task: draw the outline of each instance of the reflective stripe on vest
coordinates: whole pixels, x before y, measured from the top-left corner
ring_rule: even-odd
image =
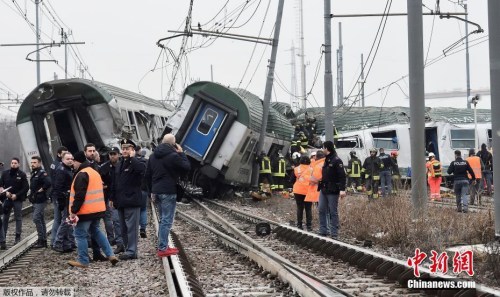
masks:
[[[261,164],[260,173],[272,173],[271,170],[270,160],[267,156],[263,158]]]
[[[431,166],[433,173],[432,177],[441,177],[442,175],[442,169],[441,164],[438,160],[434,160],[431,162]]]
[[[294,169],[294,173],[296,177],[296,181],[293,186],[293,192],[297,194],[306,195],[308,191],[309,181],[310,172],[307,172],[310,170],[310,166],[305,164],[302,164],[295,168]]]
[[[76,214],[81,215],[91,214],[95,213],[104,212],[106,208],[104,197],[102,179],[98,172],[91,168],[92,167],[87,167],[80,171],[75,178],[82,172],[87,173],[89,177],[89,181],[86,193],[83,204],[79,210]],[[71,214],[71,207],[73,206],[75,193],[74,186],[74,179],[71,187],[70,196],[69,211]]]
[[[362,176],[361,175],[361,169],[360,171],[361,166],[360,161],[355,160],[357,161],[353,161],[350,169],[349,176],[350,177],[354,178]]]
[[[466,159],[469,163],[471,167],[474,172],[475,176],[476,179],[480,179],[482,178],[481,169],[481,161],[480,157],[476,156],[471,156]],[[472,175],[468,174],[469,179],[472,177],[470,176]]]
[[[273,176],[280,177],[285,177],[286,171],[285,172],[286,161],[284,159],[280,159],[278,162],[278,171],[274,173],[273,172]]]

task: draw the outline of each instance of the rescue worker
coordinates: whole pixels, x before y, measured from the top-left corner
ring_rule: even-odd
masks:
[[[477,154],[481,159],[484,165],[484,169],[482,173],[483,179],[486,185],[486,192],[488,196],[492,196],[492,185],[493,163],[492,154],[487,150],[487,146],[484,142],[481,146],[481,150]],[[483,183],[480,184],[483,185]]]
[[[380,184],[382,192],[382,197],[386,197],[388,194],[392,193],[392,158],[384,152],[384,148],[380,148],[379,151],[380,152],[378,157],[381,161],[383,165],[380,171]]]
[[[294,152],[292,155],[292,167],[295,167],[300,165],[300,159],[301,155],[300,152]]]
[[[299,135],[301,147],[301,152],[303,152],[307,151],[308,147],[308,145],[309,141],[307,136],[306,135],[302,130],[300,133],[299,131]]]
[[[361,162],[357,156],[355,151],[351,151],[350,154],[350,158],[348,162],[347,170],[348,178],[348,189],[352,189],[354,193],[355,192],[359,192],[362,191],[361,178]]]
[[[308,156],[302,156],[300,159],[300,165],[294,168],[294,173],[292,177],[294,198],[296,202],[297,208],[297,221],[296,225],[298,229],[303,229],[303,214],[305,209],[306,217],[306,227],[308,231],[312,231],[312,213],[311,209],[312,203],[304,201],[308,191],[310,171],[310,166],[311,162]]]
[[[57,203],[57,199],[52,196],[52,190],[50,195],[53,205],[54,218],[52,227],[51,236],[51,247],[53,247],[56,237],[57,231],[61,222],[61,212],[59,211],[59,207]],[[62,146],[57,149],[57,153],[54,160],[50,166],[50,170],[49,170],[52,187],[55,183],[55,176],[57,168],[61,165],[61,161],[62,155],[68,151],[67,147]]]
[[[322,237],[328,235],[328,229],[330,232],[330,236],[335,239],[338,238],[339,227],[338,204],[338,199],[344,197],[345,195],[346,176],[342,161],[337,155],[332,141],[325,141],[324,146],[324,151],[327,155],[322,169],[322,179],[319,188],[320,188],[319,203],[319,222],[320,224],[319,233]]]
[[[57,209],[60,213],[58,216],[62,218],[56,233],[54,242],[52,245],[52,249],[61,253],[66,253],[71,252],[76,248],[75,239],[73,233],[73,227],[65,222],[65,220],[69,214],[68,208],[71,185],[73,178],[73,155],[68,152],[62,153],[62,162],[55,171],[55,177],[53,181],[51,194],[54,201],[54,205],[57,205]]]
[[[320,190],[319,188],[319,184],[322,178],[322,170],[325,160],[325,154],[322,150],[316,151],[315,159],[310,166],[311,174],[309,178],[309,185],[308,192],[304,201],[314,203],[318,203],[319,199]]]
[[[23,202],[26,198],[27,193],[29,189],[29,184],[27,178],[26,173],[19,169],[20,165],[20,162],[18,158],[14,157],[11,161],[11,167],[3,172],[0,179],[0,191],[7,190],[1,197],[3,204],[3,231],[4,237],[2,238],[0,233],[0,244],[5,241],[7,234],[9,220],[12,209],[14,209],[14,216],[16,223],[15,240],[14,244],[17,244],[21,240],[22,226],[22,206]]]
[[[284,186],[286,171],[286,162],[281,152],[278,152],[278,156],[275,160],[272,167],[272,173],[274,185],[272,185],[272,189],[276,191],[284,191]]]
[[[33,221],[36,227],[38,239],[36,245],[35,243],[34,248],[47,248],[46,227],[44,216],[44,212],[47,200],[47,192],[51,186],[51,181],[46,171],[42,167],[42,159],[38,156],[32,156],[30,162],[32,171],[30,181],[30,191],[29,200],[33,205]]]
[[[392,194],[397,194],[402,187],[401,176],[399,169],[397,158],[398,156],[398,151],[394,150],[392,152],[391,150],[392,165],[392,169],[391,171],[393,186]]]
[[[467,161],[462,159],[460,150],[455,150],[455,161],[452,161],[449,166],[447,172],[449,174],[453,174],[454,180],[454,190],[456,198],[457,210],[459,212],[468,212],[468,204],[469,184],[468,177],[467,173],[469,173],[474,183],[476,178],[475,174],[470,165]]]
[[[429,159],[426,164],[428,178],[428,182],[430,187],[430,197],[431,201],[438,200],[436,201],[441,201],[440,187],[442,180],[442,167],[440,161],[435,158],[435,154],[431,152],[428,156]]]
[[[380,177],[379,173],[381,168],[383,168],[383,164],[377,156],[377,149],[373,147],[370,151],[370,156],[366,158],[363,164],[362,173],[364,175],[366,192],[368,196],[369,200],[379,198],[378,191]]]
[[[295,133],[292,141],[291,142],[290,151],[292,155],[296,152],[300,152],[301,150],[301,143],[300,138],[298,134],[299,133]]]
[[[260,191],[262,192],[266,192],[270,193],[271,187],[273,183],[271,167],[271,161],[264,151],[262,151],[258,159],[257,160],[260,166],[259,175],[259,179]]]
[[[470,190],[470,205],[474,205],[477,197],[478,203],[480,205],[480,190],[482,178],[482,172],[484,169],[484,165],[480,157],[476,156],[474,149],[469,149],[469,156],[466,160],[470,165],[473,171],[475,176],[475,180],[471,179],[471,177],[469,174]]]

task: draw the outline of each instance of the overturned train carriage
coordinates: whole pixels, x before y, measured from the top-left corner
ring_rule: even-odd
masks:
[[[40,155],[47,169],[59,146],[66,146],[72,152],[82,150],[85,144],[89,142],[96,144],[96,149],[102,151],[109,147],[117,146],[119,139],[123,137],[132,139],[143,147],[149,147],[154,144],[164,131],[167,119],[173,111],[173,107],[167,106],[156,100],[123,89],[99,82],[82,79],[69,79],[46,82],[40,85],[29,94],[23,102],[19,110],[17,118],[17,125],[24,150],[28,158],[35,155]]]
[[[231,89],[212,82],[197,82],[187,87],[184,92],[179,105],[167,122],[167,126],[176,137],[177,141],[183,148],[191,161],[192,169],[191,176],[193,183],[207,190],[213,191],[222,184],[245,187],[251,185],[252,167],[255,161],[256,151],[262,123],[263,113],[263,101],[255,95],[242,89]],[[282,115],[274,109],[270,108],[266,135],[264,140],[263,149],[268,155],[273,156],[280,152],[285,155],[290,145],[293,128],[289,121]]]

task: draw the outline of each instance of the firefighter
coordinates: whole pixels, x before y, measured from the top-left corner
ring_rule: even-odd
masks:
[[[482,172],[485,167],[480,157],[477,156],[474,149],[469,149],[469,156],[466,160],[470,165],[470,166],[474,172],[475,176],[475,180],[471,179],[470,173],[468,176],[469,178],[470,194],[470,205],[474,205],[477,196],[478,203],[480,203],[480,189],[482,178]]]
[[[428,156],[429,159],[426,164],[428,176],[428,181],[430,188],[430,197],[431,201],[438,200],[436,201],[441,201],[440,189],[440,185],[442,180],[442,168],[441,164],[435,157],[434,153],[430,152]]]
[[[358,192],[362,190],[361,179],[361,162],[357,156],[355,151],[351,151],[350,154],[350,159],[348,163],[347,169],[348,179],[348,189],[352,189],[353,192]]]
[[[368,196],[369,200],[379,198],[378,191],[379,184],[380,178],[380,169],[383,168],[383,164],[377,156],[377,149],[373,147],[370,151],[370,156],[366,158],[363,164],[362,173],[364,174],[365,182],[366,192]]]
[[[278,157],[274,160],[272,168],[272,172],[273,180],[274,184],[271,186],[272,190],[279,191],[284,191],[284,186],[286,171],[286,162],[284,157],[281,152],[278,152]]]
[[[303,152],[307,151],[308,145],[308,138],[302,130],[300,133],[299,131],[300,144],[302,149],[300,150]]]
[[[262,192],[266,192],[270,193],[270,187],[273,183],[272,177],[271,164],[270,158],[268,157],[264,151],[262,151],[260,155],[257,160],[258,160],[260,167],[259,175],[259,179],[260,191]]]
[[[401,188],[402,188],[401,177],[397,160],[398,155],[398,151],[394,150],[389,154],[391,155],[392,163],[392,168],[391,172],[392,178],[393,187],[392,188],[391,194],[396,195]]]

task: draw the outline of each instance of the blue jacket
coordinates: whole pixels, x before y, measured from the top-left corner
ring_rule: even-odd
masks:
[[[61,163],[54,171],[55,175],[53,180],[52,187],[51,197],[53,200],[58,202],[59,209],[62,210],[68,206],[69,198],[69,193],[71,186],[73,178],[73,172],[71,168]]]
[[[187,173],[190,169],[190,165],[189,161],[184,153],[177,153],[173,146],[168,144],[160,144],[155,150],[149,159],[145,177],[148,186],[149,192],[156,194],[176,194],[176,185],[179,179],[179,177]]]
[[[41,168],[38,168],[31,172],[30,187],[30,201],[35,204],[43,203],[47,201],[47,191],[51,186],[51,182],[50,178],[45,170]]]

